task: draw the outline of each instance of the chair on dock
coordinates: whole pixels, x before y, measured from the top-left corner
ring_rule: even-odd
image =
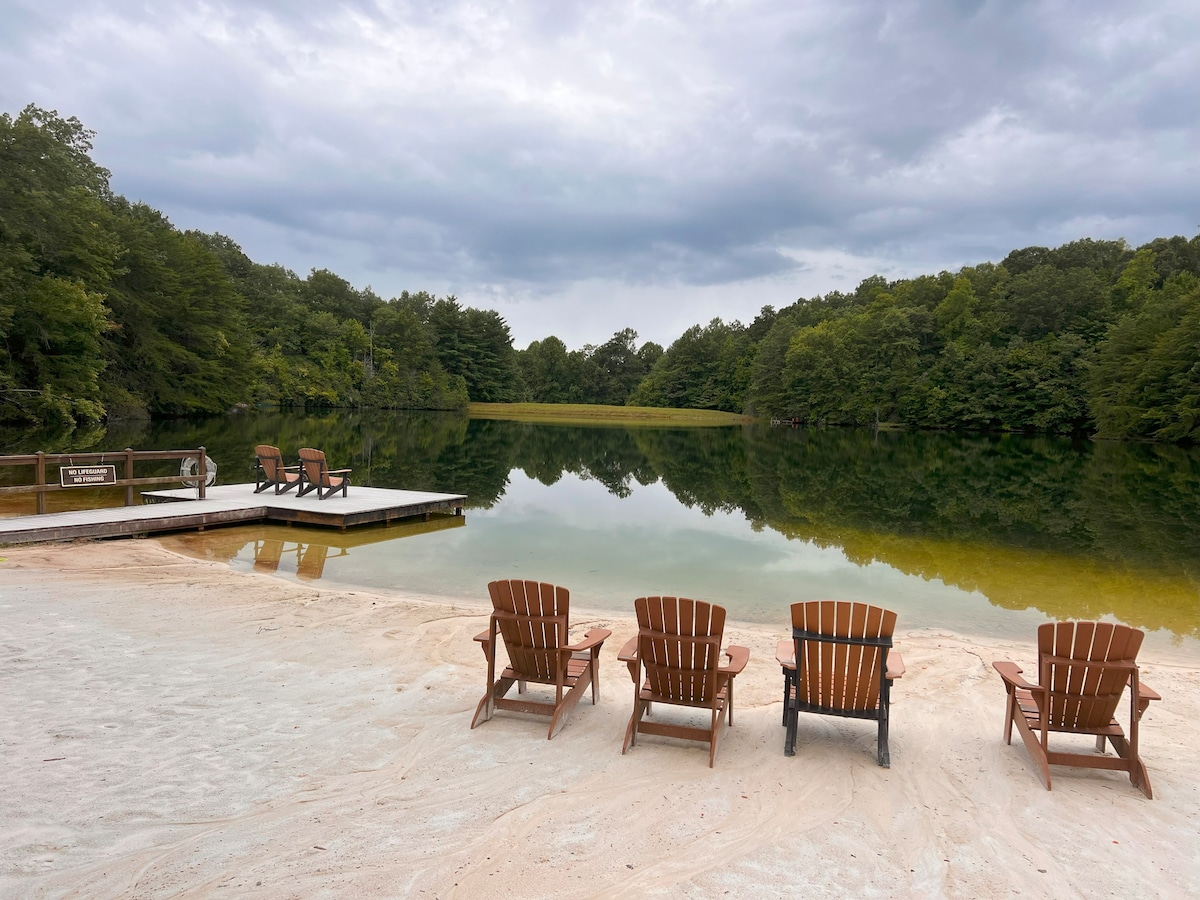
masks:
[[[255,452],[257,457],[255,494],[273,486],[275,494],[278,495],[299,486],[303,494],[303,474],[300,466],[285,466],[280,449],[270,445],[256,445]]]
[[[726,612],[723,607],[686,598],[664,597],[642,597],[634,602],[640,632],[620,651],[619,660],[627,664],[634,683],[634,710],[628,725],[622,752],[635,745],[639,733],[702,741],[709,744],[709,766],[713,767],[722,724],[732,725],[733,685],[735,676],[743,670],[749,658],[749,649],[732,645],[722,653],[721,648]],[[653,702],[703,709],[709,712],[710,724],[702,727],[644,721]],[[728,663],[721,664],[722,657],[728,657]]]
[[[476,637],[488,662],[487,691],[478,705],[470,727],[490,719],[496,708],[550,716],[547,738],[552,739],[590,684],[593,705],[599,697],[598,662],[601,647],[612,631],[602,628],[589,629],[581,641],[569,645],[569,591],[565,588],[533,581],[499,580],[488,584],[493,609],[487,630]],[[527,683],[553,685],[554,702],[505,698],[512,685],[517,683],[519,695],[525,692]],[[498,651],[502,643],[507,652],[510,664],[496,677]]]
[[[819,600],[791,604],[793,638],[779,642],[776,655],[784,676],[785,755],[794,756],[799,711],[877,721],[877,761],[880,767],[890,767],[889,732],[891,682],[905,674],[901,655],[891,650],[896,613],[860,602]]]
[[[1038,684],[1031,684],[1021,677],[1022,670],[1012,662],[997,661],[992,664],[1003,680],[1007,694],[1004,740],[1011,745],[1011,732],[1014,722],[1047,790],[1051,789],[1050,764],[1126,771],[1132,784],[1152,799],[1148,773],[1138,754],[1138,723],[1149,703],[1162,697],[1140,681],[1136,657],[1145,635],[1141,630],[1118,624],[1075,621],[1045,623],[1038,628]],[[1051,751],[1048,746],[1048,733],[1053,732],[1095,736],[1095,753]],[[1130,699],[1128,735],[1114,716],[1127,687]],[[1117,757],[1103,755],[1106,740],[1111,743]]]
[[[329,470],[324,451],[303,447],[299,452],[304,483],[298,492],[298,496],[302,496],[314,490],[318,492],[318,498],[323,500],[340,491],[343,497],[347,497],[347,489],[350,483],[351,469]]]

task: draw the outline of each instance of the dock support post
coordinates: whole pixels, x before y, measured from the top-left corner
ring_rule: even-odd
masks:
[[[207,461],[206,448],[202,445],[199,449],[199,462],[198,471],[199,475],[198,490],[198,499],[202,500],[206,499]]]
[[[35,482],[40,488],[36,494],[36,513],[39,515],[45,514],[46,510],[45,471],[45,452],[40,450],[35,453],[37,458],[36,465],[36,471]]]
[[[126,447],[125,451],[124,478],[129,481],[132,481],[134,476],[134,449]],[[125,506],[130,506],[134,505],[134,486],[131,484],[126,486],[125,493]]]

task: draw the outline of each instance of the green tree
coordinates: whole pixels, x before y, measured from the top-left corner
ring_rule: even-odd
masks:
[[[224,412],[247,397],[252,375],[250,342],[241,300],[220,259],[200,241],[177,231],[161,214],[145,205],[114,201],[115,220],[123,248],[120,273],[114,277],[109,296],[115,327],[104,339],[111,369],[104,388],[114,403],[168,415]]]
[[[1049,334],[1086,330],[1097,336],[1102,335],[1113,314],[1109,302],[1109,279],[1099,271],[1081,268],[1064,270],[1050,265],[1040,265],[1009,280],[999,303],[999,310],[1009,325],[1009,330],[1027,341],[1034,341]]]
[[[111,196],[107,170],[95,165],[89,156],[93,134],[73,117],[68,119],[30,104],[18,116],[0,115],[0,420],[69,424],[72,420],[95,420],[103,416],[99,378],[105,364],[99,341],[108,324],[104,298],[113,274],[119,249],[107,203]]]
[[[667,348],[626,402],[630,405],[714,409],[740,412],[744,404],[750,376],[750,364],[742,359],[750,342],[741,323],[726,324],[715,317],[706,327],[693,326]]]
[[[623,405],[648,371],[643,358],[639,353],[636,343],[638,333],[629,327],[617,332],[608,341],[596,348],[592,355],[597,371],[597,384],[592,402],[613,405]]]
[[[1116,323],[1098,350],[1089,374],[1091,409],[1102,437],[1147,437],[1175,441],[1200,439],[1200,280],[1186,272],[1171,278],[1161,291],[1151,292],[1139,310]]]
[[[344,279],[325,269],[313,269],[304,283],[300,295],[300,301],[315,312],[327,312],[340,320],[352,319],[365,327],[369,324],[375,311],[384,302],[368,288],[361,290],[356,289]]]
[[[571,400],[571,375],[567,348],[560,339],[552,335],[540,341],[533,341],[527,349],[518,353],[527,399],[532,402],[553,403],[565,403]]]

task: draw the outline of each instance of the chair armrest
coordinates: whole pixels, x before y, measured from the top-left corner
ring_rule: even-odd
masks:
[[[482,643],[488,643],[491,638],[491,630],[490,628],[476,635],[472,640]]]
[[[776,655],[777,662],[785,669],[795,669],[795,641],[785,639],[778,641]]]
[[[902,677],[905,673],[906,669],[901,654],[893,650],[887,655],[887,666],[885,676],[888,680],[893,680]]]
[[[585,635],[583,640],[576,644],[568,645],[565,650],[573,652],[578,652],[601,646],[606,639],[611,635],[611,631],[603,628],[594,628],[588,630]]]
[[[638,637],[634,636],[628,640],[619,652],[618,658],[620,662],[635,663],[638,661],[637,650]]]
[[[718,672],[734,676],[742,671],[748,662],[750,652],[748,648],[735,645],[730,645],[725,651],[725,655],[729,658],[730,662],[726,665],[718,667]]]
[[[1139,681],[1138,692],[1139,698],[1144,701],[1161,701],[1161,695],[1144,683]]]
[[[1042,690],[1041,686],[1027,682],[1021,675],[1023,670],[1014,663],[1006,661],[994,661],[993,666],[1008,686],[1030,690]]]
[[[335,475],[346,474],[351,473],[354,469],[346,468],[345,469],[331,470],[327,470],[326,474],[331,475]]]

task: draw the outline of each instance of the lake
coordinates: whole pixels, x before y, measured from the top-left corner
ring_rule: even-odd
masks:
[[[863,600],[896,609],[902,626],[1028,638],[1045,618],[1108,618],[1145,628],[1150,642],[1200,649],[1200,449],[1024,436],[796,429],[770,426],[679,428],[530,424],[433,413],[333,411],[319,414],[270,410],[212,419],[123,424],[55,443],[51,436],[0,434],[0,452],[187,448],[204,445],[218,464],[220,483],[253,482],[254,444],[275,443],[291,458],[300,446],[322,447],[333,466],[354,468],[353,484],[468,494],[466,517],[339,532],[274,526],[247,526],[163,537],[164,544],[189,555],[226,561],[233,567],[333,585],[404,590],[486,604],[486,581],[503,577],[531,578],[566,585],[576,606],[629,613],[640,594],[676,594],[722,603],[734,619],[787,626],[789,603],[816,598]]]

